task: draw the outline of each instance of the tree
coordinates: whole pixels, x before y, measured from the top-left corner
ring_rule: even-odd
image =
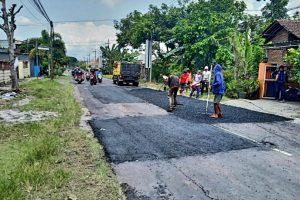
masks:
[[[286,60],[288,64],[292,65],[294,67],[293,72],[294,70],[294,74],[292,74],[292,79],[296,80],[299,84],[300,82],[300,47],[296,49],[292,48],[287,51],[289,51],[287,57],[286,55]]]
[[[112,70],[114,62],[117,61],[135,62],[138,55],[139,54],[135,51],[131,53],[126,49],[120,47],[119,45],[113,44],[111,48],[108,46],[101,46],[100,49],[102,52],[103,58],[106,59],[107,63],[107,67],[106,70],[108,73],[112,73]]]
[[[16,11],[16,4],[12,4],[12,5],[8,12],[7,11],[6,6],[6,2],[5,0],[1,0],[2,6],[1,10],[2,14],[0,17],[3,19],[3,24],[0,25],[0,27],[5,33],[7,37],[9,48],[8,48],[11,77],[12,87],[13,90],[18,90],[19,88],[17,73],[14,67],[15,58],[14,45],[14,32],[16,29],[15,16],[19,13],[23,6],[20,6]]]
[[[49,57],[46,51],[37,51],[36,46],[50,47],[50,39],[49,34],[46,30],[42,30],[41,33],[41,37],[28,39],[21,44],[19,47],[22,53],[29,53],[29,55],[32,59],[38,55],[39,57],[40,63],[42,67],[47,67],[48,69],[49,63]],[[66,49],[65,44],[60,34],[56,33],[54,33],[53,48],[53,62],[55,66],[55,71],[63,66],[68,64],[69,60],[67,56],[66,55]]]
[[[270,0],[270,2],[265,5],[262,9],[262,15],[266,20],[267,21],[271,21],[271,22],[277,19],[284,19],[288,17],[287,13],[288,9],[286,8],[287,4],[288,6],[289,0]]]

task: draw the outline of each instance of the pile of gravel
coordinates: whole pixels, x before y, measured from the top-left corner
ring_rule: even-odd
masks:
[[[224,116],[223,118],[215,119],[209,117],[209,114],[213,113],[213,103],[209,102],[208,110],[208,114],[205,114],[206,102],[207,101],[203,101],[182,96],[178,96],[177,100],[179,104],[176,109],[173,114],[181,118],[195,122],[204,123],[258,123],[269,122],[282,121],[293,120],[291,119],[271,114],[268,114],[249,110],[242,108],[224,105],[222,105]],[[130,94],[140,98],[160,107],[167,110],[168,102],[167,93],[165,92],[144,88],[142,89],[134,89],[129,92]]]

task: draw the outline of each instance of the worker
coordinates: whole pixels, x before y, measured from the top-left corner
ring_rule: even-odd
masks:
[[[184,90],[186,89],[189,76],[187,69],[185,69],[181,75],[179,81],[180,85],[180,89],[179,92],[180,90],[180,95],[183,95]]]
[[[202,80],[201,95],[203,95],[204,89],[205,87],[207,94],[208,92],[208,90],[210,86],[209,85],[210,80],[211,76],[211,72],[208,70],[208,66],[205,66],[204,70],[202,74],[202,78],[203,76]]]
[[[192,82],[191,88],[190,99],[193,95],[194,91],[196,91],[196,98],[200,98],[199,97],[201,89],[200,86],[202,79],[202,74],[201,70],[198,70],[197,74],[194,75],[193,80],[193,84]]]
[[[214,113],[209,117],[216,118],[220,118],[224,116],[221,108],[221,104],[220,103],[225,92],[225,84],[222,72],[222,67],[220,64],[216,64],[214,68],[214,81],[212,87],[213,87],[214,101]]]
[[[174,75],[171,75],[167,76],[163,76],[165,83],[169,88],[168,95],[169,105],[167,110],[168,112],[172,112],[175,108],[177,105],[177,95],[179,88],[179,81],[178,76]]]

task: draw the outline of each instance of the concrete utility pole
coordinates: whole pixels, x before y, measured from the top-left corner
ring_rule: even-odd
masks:
[[[146,44],[145,59],[145,68],[147,69],[148,73],[149,82],[153,81],[152,80],[152,42],[153,44],[152,40],[146,40]]]
[[[102,57],[102,52],[100,48],[99,53],[99,68],[103,68]]]
[[[94,57],[95,61],[95,65],[97,65],[97,51],[96,48],[93,52],[95,53],[95,59]]]

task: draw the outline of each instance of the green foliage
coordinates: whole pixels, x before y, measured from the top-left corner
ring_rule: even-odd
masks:
[[[25,41],[20,45],[18,47],[21,51],[21,53],[29,53],[29,57],[32,59],[36,58],[38,55],[39,59],[39,64],[43,67],[44,67],[48,68],[49,58],[48,51],[39,50],[38,53],[36,47],[36,46],[49,47],[49,41],[50,43],[49,37],[49,33],[45,30],[44,29],[41,33],[41,37],[28,39]],[[66,54],[66,49],[64,41],[62,39],[61,35],[57,33],[54,33],[53,48],[53,63],[56,69],[64,66],[70,63],[70,64],[74,65],[75,62],[77,62],[77,59],[73,57],[67,57]]]
[[[34,99],[28,104],[17,109],[27,111],[50,111],[59,113],[57,117],[38,122],[34,122],[19,124],[0,123],[0,199],[11,199],[15,200],[28,199],[66,199],[65,193],[71,192],[81,199],[88,197],[92,199],[122,199],[122,195],[118,184],[111,170],[103,158],[104,154],[96,140],[88,137],[86,132],[77,127],[81,114],[80,104],[74,99],[73,92],[73,86],[66,81],[63,84],[45,79],[46,80],[33,80],[25,84],[21,85],[23,91]],[[93,183],[86,184],[87,176]],[[86,166],[87,162],[89,165],[88,169]]]
[[[288,5],[289,1],[290,0],[270,0],[270,2],[269,2],[263,7],[262,12],[263,17],[268,21],[272,21],[271,22],[277,19],[284,19],[288,17],[287,12],[288,11],[286,6]]]
[[[293,66],[293,73],[291,75],[292,77],[290,78],[300,83],[300,47],[299,47],[296,49],[293,48],[289,49],[288,56],[287,54],[286,59],[287,63]]]
[[[122,48],[119,46],[115,44],[110,48],[109,46],[101,46],[100,49],[102,51],[103,57],[107,62],[107,66],[105,66],[106,73],[111,74],[112,74],[113,65],[115,61],[135,62],[137,61],[137,56],[140,54],[136,51],[130,52],[126,49]]]
[[[231,80],[230,82],[226,82],[226,96],[230,98],[238,98],[238,84],[237,80]]]

